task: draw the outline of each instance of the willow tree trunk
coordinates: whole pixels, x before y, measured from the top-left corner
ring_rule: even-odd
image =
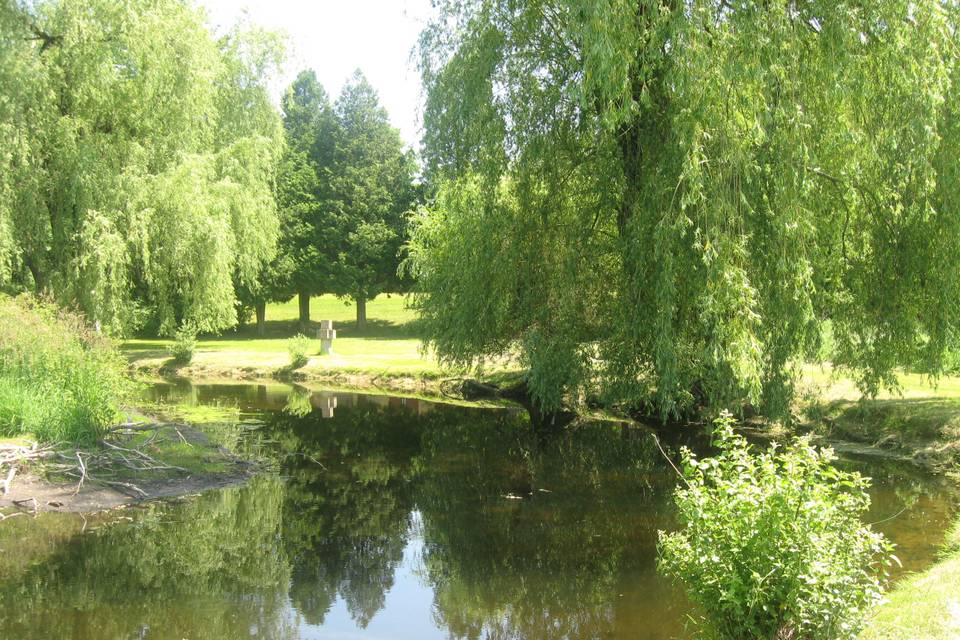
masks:
[[[43,294],[47,292],[47,284],[45,275],[35,262],[31,260],[25,260],[25,263],[33,278],[35,289],[35,293],[39,295]]]
[[[299,298],[299,322],[300,330],[305,332],[309,330],[310,316],[310,295],[307,293],[301,292],[298,294]]]
[[[360,330],[366,328],[367,319],[366,308],[366,298],[356,298],[356,327]]]
[[[258,301],[255,305],[256,320],[257,328],[257,335],[261,337],[265,335],[265,311],[266,305],[265,301]]]

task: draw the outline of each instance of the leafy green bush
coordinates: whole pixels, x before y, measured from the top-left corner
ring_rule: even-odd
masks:
[[[124,361],[109,340],[89,329],[81,317],[27,297],[11,298],[0,296],[0,435],[32,434],[44,442],[61,441],[80,442],[96,439],[105,427],[118,420],[120,403],[130,390],[130,383],[124,375]]]
[[[189,364],[192,361],[197,342],[195,332],[186,327],[182,327],[176,332],[174,341],[170,347],[170,353],[176,363],[183,365]]]
[[[291,369],[298,369],[306,365],[310,361],[307,354],[310,342],[308,338],[302,334],[298,334],[288,341],[288,351],[290,355]]]
[[[883,536],[861,523],[860,516],[869,507],[868,478],[835,469],[830,463],[836,458],[831,450],[812,448],[808,438],[798,438],[782,451],[774,444],[767,451],[754,455],[743,438],[733,433],[733,420],[727,415],[717,421],[716,443],[721,452],[717,457],[698,460],[688,449],[683,449],[684,484],[678,487],[675,497],[682,529],[673,533],[660,532],[660,570],[684,583],[689,596],[703,614],[702,624],[705,637],[740,639],[803,638],[813,640],[855,639],[870,609],[881,599],[883,563],[895,558]]]

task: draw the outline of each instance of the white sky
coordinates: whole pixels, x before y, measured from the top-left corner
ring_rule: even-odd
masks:
[[[200,4],[206,7],[213,25],[218,31],[230,27],[247,12],[252,22],[267,28],[287,32],[291,49],[285,71],[275,92],[277,97],[302,68],[313,68],[332,101],[338,96],[342,86],[355,69],[359,68],[378,92],[381,103],[387,110],[394,126],[399,127],[405,143],[419,149],[420,131],[419,123],[421,99],[420,79],[411,56],[419,34],[431,12],[429,0],[200,0]]]

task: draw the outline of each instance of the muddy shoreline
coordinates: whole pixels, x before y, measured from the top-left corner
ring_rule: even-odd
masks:
[[[188,496],[245,483],[258,472],[251,469],[242,469],[235,473],[225,474],[200,474],[179,478],[169,478],[152,480],[136,484],[147,496],[134,495],[116,488],[87,482],[77,492],[77,483],[51,482],[28,470],[18,474],[7,495],[0,497],[0,512],[6,519],[16,514],[35,515],[47,512],[62,512],[89,513],[136,505],[155,500]]]

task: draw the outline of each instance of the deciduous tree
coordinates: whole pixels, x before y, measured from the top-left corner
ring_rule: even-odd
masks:
[[[865,3],[698,0],[476,0],[439,2],[439,16],[421,35],[421,65],[427,93],[425,151],[431,177],[444,184],[437,204],[410,247],[421,285],[418,304],[440,355],[463,365],[518,349],[530,368],[529,387],[546,408],[556,408],[565,394],[597,386],[610,400],[665,416],[686,414],[705,404],[762,403],[769,412],[782,413],[791,398],[799,364],[815,351],[830,326],[834,364],[853,374],[867,393],[894,382],[900,365],[936,375],[960,324],[960,218],[957,214],[957,17],[955,5],[939,0],[881,0]]]
[[[212,332],[235,324],[235,282],[254,287],[262,266],[274,256],[277,228],[273,188],[282,140],[278,114],[267,99],[266,78],[282,57],[282,41],[259,30],[235,30],[218,40],[206,28],[203,13],[189,3],[170,0],[124,3],[101,0],[70,0],[23,3],[4,0],[0,14],[0,278],[80,307],[91,319],[119,331],[149,316],[161,332],[170,333],[180,324]]]

